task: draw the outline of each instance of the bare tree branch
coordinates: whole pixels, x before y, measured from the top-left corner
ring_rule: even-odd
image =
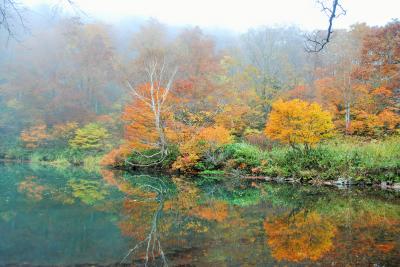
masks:
[[[0,31],[4,30],[8,33],[8,38],[16,39],[16,33],[18,29],[22,29],[23,31],[27,31],[29,29],[26,25],[26,20],[23,12],[28,10],[21,2],[20,0],[0,0]],[[76,4],[74,0],[60,0],[58,4],[54,5],[53,9],[57,9],[63,3],[65,3],[73,9],[76,14],[80,13],[86,15]]]
[[[346,11],[339,2],[339,0],[332,0],[332,6],[328,7],[323,1],[318,0],[317,2],[321,5],[322,11],[327,15],[328,19],[328,26],[327,31],[317,31],[311,34],[306,36],[305,48],[307,52],[311,53],[319,52],[330,42],[333,31],[333,25],[334,19],[346,14]]]
[[[138,155],[147,159],[154,159],[153,161],[147,164],[138,164],[125,160],[125,164],[136,167],[147,167],[157,165],[163,162],[168,155],[167,141],[164,130],[163,113],[167,107],[166,107],[165,102],[172,89],[176,73],[178,68],[171,66],[167,62],[165,56],[158,58],[155,56],[150,56],[140,63],[140,67],[142,76],[136,83],[132,83],[126,78],[126,85],[133,97],[139,100],[149,107],[153,115],[154,125],[158,135],[158,142],[152,144],[160,149],[160,150],[150,155],[145,155],[137,150],[133,151],[138,154]],[[148,84],[148,88],[143,89],[143,83]],[[144,140],[139,140],[143,143],[148,143]]]
[[[136,244],[134,248],[130,249],[121,261],[120,264],[124,263],[128,257],[132,255],[144,245],[145,245],[146,249],[146,253],[144,266],[148,266],[149,260],[149,255],[150,253],[154,262],[155,258],[155,253],[156,251],[162,260],[161,265],[166,267],[168,266],[167,259],[161,245],[159,231],[159,225],[158,225],[162,212],[164,205],[164,195],[168,192],[164,182],[159,179],[157,180],[161,182],[158,187],[152,185],[146,184],[140,187],[147,187],[151,190],[157,193],[156,201],[158,202],[158,207],[153,216],[151,223],[150,231],[145,239]]]
[[[0,1],[0,30],[4,30],[7,32],[9,39],[10,37],[15,39],[15,35],[16,27],[20,26],[24,29],[26,29],[25,24],[24,17],[23,19],[22,13],[24,8],[23,7],[18,1],[12,0],[4,0]]]

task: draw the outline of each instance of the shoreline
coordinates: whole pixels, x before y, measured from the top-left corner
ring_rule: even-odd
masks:
[[[348,188],[352,187],[363,188],[378,188],[384,190],[389,190],[400,191],[400,182],[382,181],[369,182],[361,181],[354,181],[350,179],[324,180],[316,179],[318,180],[311,180],[305,181],[301,178],[295,178],[275,177],[259,175],[240,175],[239,179],[246,181],[257,182],[264,182],[281,183],[305,185],[320,186],[326,186],[340,188]],[[139,172],[142,173],[168,175],[166,176],[177,175],[192,177],[198,177],[199,174],[186,174],[172,171],[160,168],[156,170],[155,169],[141,168],[134,170],[127,168],[109,168],[98,165],[102,169],[108,169],[114,171],[121,171],[131,173],[135,173]],[[0,164],[28,164],[37,163],[27,159],[10,159],[0,158]],[[43,166],[48,166],[56,168],[59,166],[51,164],[51,161],[43,161],[36,164]],[[72,164],[69,166],[78,167],[83,167],[83,165],[76,165]],[[229,174],[223,174],[220,176],[229,177]]]
[[[270,182],[277,183],[288,183],[304,185],[323,186],[327,186],[339,188],[348,188],[352,187],[363,188],[379,188],[383,190],[391,190],[400,191],[400,183],[390,182],[385,181],[380,183],[376,182],[371,182],[367,183],[362,181],[354,181],[341,179],[335,180],[312,180],[305,182],[301,181],[301,179],[287,178],[280,177],[258,176],[244,176],[240,178],[242,179],[250,181]]]

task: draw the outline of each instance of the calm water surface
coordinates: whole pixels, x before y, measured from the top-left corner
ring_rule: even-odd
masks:
[[[382,266],[400,266],[400,193],[375,190],[322,188],[293,185],[253,184],[247,190],[234,180],[217,186],[190,182],[184,177],[161,177],[113,172],[106,170],[91,173],[80,169],[67,169],[63,170],[25,165],[0,165],[0,265],[23,265],[27,266],[60,265],[103,265],[167,266]]]

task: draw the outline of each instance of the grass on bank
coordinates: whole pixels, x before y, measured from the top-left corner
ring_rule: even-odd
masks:
[[[291,178],[300,179],[304,181],[315,180],[333,180],[342,179],[367,182],[378,182],[383,181],[400,182],[400,136],[394,136],[383,140],[364,140],[353,137],[341,137],[322,143],[313,149],[308,151],[301,149],[297,150],[287,146],[274,145],[264,150],[257,146],[242,142],[230,144],[218,149],[211,162],[208,158],[202,158],[197,167],[199,182],[210,183],[222,181],[224,174],[228,177],[237,174]],[[79,165],[90,171],[95,171],[99,169],[99,162],[104,153],[86,152],[68,148],[44,148],[28,151],[15,144],[15,146],[9,146],[2,157],[6,159],[28,160],[33,163],[50,165],[60,168],[66,168],[72,165]],[[178,150],[174,148],[168,158],[167,162],[163,162],[163,168],[167,170],[178,155]],[[132,155],[130,160],[141,162],[142,158]]]
[[[194,173],[198,174],[194,178],[198,184],[215,183],[236,175],[268,176],[272,177],[291,178],[304,181],[317,180],[338,180],[338,179],[376,183],[381,181],[400,182],[400,136],[378,141],[364,140],[353,137],[339,137],[320,144],[312,149],[296,149],[286,146],[276,144],[269,146],[269,149],[263,149],[257,146],[242,142],[233,143],[219,148],[211,155],[207,155],[201,158],[194,167]],[[171,170],[171,165],[179,153],[171,153],[168,161],[164,161],[160,169]],[[148,163],[133,153],[128,159],[138,165]]]
[[[382,141],[373,141],[365,142],[352,138],[347,138],[333,140],[323,143],[311,150],[294,149],[284,146],[276,146],[268,151],[264,151],[257,147],[246,143],[237,143],[229,145],[223,150],[226,155],[224,168],[227,170],[236,168],[241,169],[244,173],[273,176],[290,177],[306,180],[320,179],[323,180],[336,180],[340,178],[358,181],[360,180],[368,182],[385,181],[389,181],[400,182],[400,137],[393,137]]]

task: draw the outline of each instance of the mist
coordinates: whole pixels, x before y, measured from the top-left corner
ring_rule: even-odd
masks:
[[[399,261],[400,188],[400,20],[392,18],[398,1],[299,0],[295,1],[212,1],[88,1],[4,0],[0,5],[0,266],[273,266],[277,265],[324,266],[397,266]]]

